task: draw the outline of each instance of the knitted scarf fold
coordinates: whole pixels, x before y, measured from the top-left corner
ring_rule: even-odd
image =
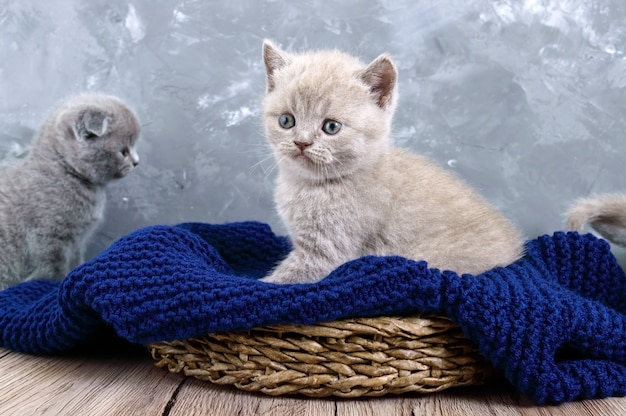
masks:
[[[513,264],[474,276],[427,268],[428,264],[399,257],[367,256],[344,264],[319,283],[278,285],[257,281],[291,250],[287,238],[274,235],[268,226],[254,221],[219,225],[196,223],[142,228],[120,239],[94,259],[73,270],[62,282],[42,280],[31,281],[0,291],[0,345],[13,350],[36,354],[62,353],[75,347],[105,327],[112,327],[118,336],[137,344],[180,339],[221,331],[240,331],[272,324],[289,323],[308,324],[353,317],[435,313],[448,315],[518,390],[538,403],[554,403],[589,398],[626,395],[626,278],[606,242],[588,234],[557,233],[527,242],[527,256]]]

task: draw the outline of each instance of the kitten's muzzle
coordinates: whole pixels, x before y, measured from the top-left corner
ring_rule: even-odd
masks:
[[[299,141],[293,141],[294,145],[302,152],[308,147],[313,143],[309,142]]]
[[[130,149],[130,158],[134,168],[135,167],[139,164],[140,159],[137,153],[134,149]]]

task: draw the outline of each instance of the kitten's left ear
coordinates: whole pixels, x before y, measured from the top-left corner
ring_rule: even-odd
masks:
[[[263,43],[263,56],[267,77],[267,92],[271,92],[275,87],[275,82],[274,77],[276,71],[288,65],[289,61],[288,55],[266,38]]]
[[[99,109],[88,109],[83,112],[80,115],[74,126],[74,133],[77,140],[80,141],[91,140],[95,138],[103,136],[107,132],[108,124],[108,115]]]
[[[373,95],[379,107],[386,110],[393,102],[395,89],[397,81],[397,71],[392,61],[390,56],[386,54],[382,54],[366,67],[359,75],[361,80],[370,87],[370,91]]]

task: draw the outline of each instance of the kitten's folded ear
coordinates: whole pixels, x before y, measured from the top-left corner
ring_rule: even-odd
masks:
[[[392,61],[390,56],[386,54],[382,54],[366,67],[359,75],[361,80],[370,87],[370,91],[374,97],[378,106],[383,109],[387,109],[394,101],[395,95],[395,89],[397,82],[397,71]]]
[[[91,140],[106,134],[108,126],[108,117],[106,113],[99,109],[88,109],[80,113],[73,127],[74,137],[79,141]]]
[[[271,92],[275,87],[275,83],[274,76],[276,71],[286,66],[290,61],[287,53],[278,48],[274,43],[267,39],[265,39],[263,43],[263,56],[267,77],[267,92]]]

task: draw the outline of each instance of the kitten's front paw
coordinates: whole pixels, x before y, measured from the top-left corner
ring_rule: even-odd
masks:
[[[268,283],[286,284],[301,283],[315,283],[323,278],[310,273],[307,270],[289,267],[284,267],[280,264],[270,275],[259,280]]]
[[[286,280],[281,276],[279,276],[275,273],[270,274],[270,275],[260,279],[260,281],[267,283],[277,283],[279,284],[290,283],[283,280]]]

